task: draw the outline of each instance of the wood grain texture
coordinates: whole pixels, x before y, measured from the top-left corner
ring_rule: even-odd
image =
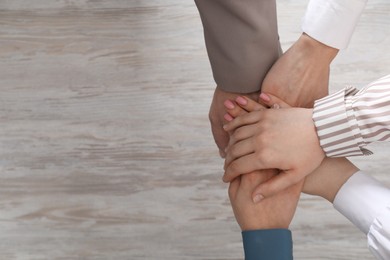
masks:
[[[227,198],[226,185],[221,183],[222,165],[211,136],[207,116],[214,85],[205,49],[199,16],[192,1],[168,0],[164,1],[42,0],[0,0],[0,259],[242,259],[241,237]],[[366,247],[366,238],[323,200],[303,195],[292,229],[294,233],[294,251],[296,259],[373,259]],[[336,90],[348,83],[360,86],[390,72],[390,35],[389,4],[384,0],[369,2],[347,51],[340,54],[332,68],[331,89]],[[281,40],[285,50],[300,34],[300,21],[307,1],[289,1],[278,1]],[[390,147],[377,144],[374,157],[355,159],[359,166],[390,185],[389,164]]]

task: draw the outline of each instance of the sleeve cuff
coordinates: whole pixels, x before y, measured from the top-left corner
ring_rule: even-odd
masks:
[[[322,149],[323,149],[327,157],[343,157],[363,155],[373,154],[368,150],[362,147],[365,145],[356,121],[351,113],[351,109],[347,109],[348,102],[347,97],[355,94],[359,91],[352,87],[348,87],[333,94],[316,101],[315,101],[313,113],[313,119]]]
[[[377,259],[390,259],[390,223],[389,219],[390,211],[390,204],[374,221],[370,228],[369,232],[367,236],[368,240],[368,245],[369,249],[372,253]]]
[[[375,220],[379,216],[390,206],[390,189],[375,179],[365,174],[360,171],[354,174],[340,189],[333,202],[334,208],[347,218],[362,231],[367,235]]]
[[[293,259],[292,240],[292,235],[290,230],[286,229],[266,229],[262,230],[257,230],[243,231],[242,233],[245,256],[245,260],[272,259],[285,260],[289,260]]]
[[[306,13],[303,19],[302,28],[304,32],[313,38],[331,47],[339,49],[345,49],[348,45],[359,18],[366,4],[367,0],[330,0],[326,1],[310,0]]]

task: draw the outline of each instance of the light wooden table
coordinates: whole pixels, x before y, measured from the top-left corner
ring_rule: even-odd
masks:
[[[204,45],[201,24],[193,1],[180,0],[116,1],[59,0],[55,1],[2,0],[0,4],[0,259],[226,259],[242,259],[241,237],[227,198],[226,185],[221,183],[222,165],[211,136],[207,116],[214,85]],[[294,233],[295,259],[373,259],[366,246],[366,238],[323,200],[304,195],[291,228]],[[370,1],[362,17],[348,50],[340,54],[332,67],[331,91],[350,83],[360,86],[390,72],[390,35],[389,5],[386,0]],[[300,22],[307,1],[285,1],[278,1],[280,33],[284,49],[291,45],[300,33]],[[376,156],[355,160],[360,166],[390,185],[388,156],[390,149],[383,145],[374,147]]]

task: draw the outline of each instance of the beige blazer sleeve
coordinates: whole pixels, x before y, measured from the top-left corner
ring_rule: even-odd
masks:
[[[278,35],[277,26],[276,5],[275,0],[195,0],[197,6],[199,11],[204,29],[205,42],[215,81],[219,87],[228,92],[247,93],[259,91],[262,82],[266,74],[273,64],[281,54],[281,50]]]

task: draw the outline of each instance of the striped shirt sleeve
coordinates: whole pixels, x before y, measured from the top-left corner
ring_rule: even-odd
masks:
[[[313,114],[313,119],[321,145],[325,153],[329,157],[343,157],[373,154],[363,146],[376,141],[390,141],[390,74],[370,84],[359,91],[353,87],[347,87],[344,89],[315,102]]]

